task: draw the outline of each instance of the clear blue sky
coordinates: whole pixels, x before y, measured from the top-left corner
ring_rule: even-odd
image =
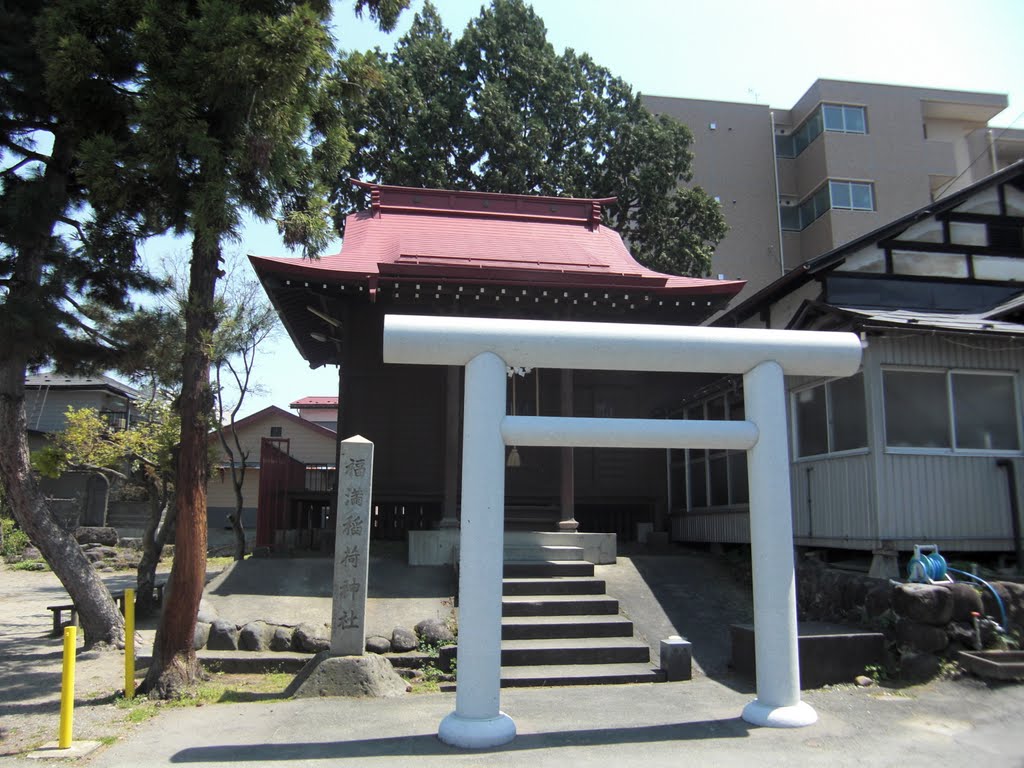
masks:
[[[1024,63],[1024,2],[1020,0],[900,0],[847,2],[765,2],[758,0],[536,0],[531,4],[547,25],[549,40],[559,52],[567,47],[586,53],[645,94],[760,103],[788,109],[816,79],[823,78],[1002,93],[1009,96],[1009,107],[992,124],[1024,129]],[[333,366],[311,372],[283,333],[258,362],[257,377],[269,393],[251,400],[244,409],[247,414],[272,404],[284,407],[301,396],[337,394],[337,373]],[[383,35],[368,21],[355,19],[349,2],[335,2],[335,32],[340,49],[361,50],[378,46],[387,51],[407,28],[424,0],[414,0],[393,34]],[[237,248],[243,254],[288,255],[272,225],[248,225]],[[455,37],[480,11],[481,1],[434,0],[439,13]],[[184,249],[164,242],[147,248],[150,253],[167,248]]]

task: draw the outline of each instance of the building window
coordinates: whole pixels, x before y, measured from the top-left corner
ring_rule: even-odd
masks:
[[[746,452],[714,449],[691,449],[684,451],[673,451],[670,457],[671,465],[685,470],[685,474],[674,470],[673,497],[680,505],[690,509],[741,505],[749,502]],[[731,392],[712,397],[703,402],[689,406],[685,413],[685,418],[693,420],[741,420],[745,418],[741,392]],[[680,454],[684,457],[683,466],[679,465],[677,458]]]
[[[863,134],[867,133],[865,111],[863,107],[833,104],[826,104],[822,106],[825,130],[832,132],[854,133]]]
[[[867,445],[866,416],[863,375],[859,373],[853,376],[801,389],[793,393],[794,452],[797,457],[809,457],[864,449]]]
[[[838,104],[823,104],[813,111],[803,123],[789,135],[776,135],[776,155],[785,158],[795,158],[815,140],[823,131],[854,134],[867,134],[866,112],[864,107]]]
[[[282,437],[282,427],[278,426],[272,426],[270,429],[270,437]]]
[[[975,452],[1019,450],[1019,425],[1015,378],[1012,374],[980,372],[923,370],[885,370],[883,374],[886,436],[886,447]]]
[[[873,185],[867,182],[860,182],[829,180],[798,206],[780,206],[780,217],[782,230],[800,231],[806,228],[830,209],[869,211],[874,210]]]

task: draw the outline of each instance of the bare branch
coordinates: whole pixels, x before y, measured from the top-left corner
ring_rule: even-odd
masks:
[[[27,157],[17,163],[9,168],[3,170],[0,175],[6,176],[14,173],[21,168],[29,163],[36,162],[35,158]]]

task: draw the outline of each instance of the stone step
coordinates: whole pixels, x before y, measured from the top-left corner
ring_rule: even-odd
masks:
[[[551,578],[508,578],[503,580],[503,595],[549,595],[554,594],[601,595],[605,593],[606,585],[604,580],[591,577],[555,577]]]
[[[511,561],[506,559],[503,570],[504,578],[534,578],[557,577],[594,577],[594,565],[586,561],[561,561],[557,560],[539,561]]]
[[[585,560],[583,547],[576,546],[527,544],[522,546],[512,545],[504,547],[504,560],[509,561],[581,561]]]
[[[504,667],[547,665],[582,665],[628,663],[650,663],[650,650],[646,643],[642,643],[631,638],[601,637],[573,638],[503,640],[501,644],[501,662]]]
[[[618,614],[619,607],[618,600],[605,596],[550,595],[548,596],[508,596],[502,598],[502,616],[552,616],[575,615],[601,615]]]
[[[530,616],[510,617],[502,619],[502,639],[508,639],[607,637],[633,637],[633,623],[626,617],[616,614],[612,615],[549,616]]]
[[[555,665],[501,667],[501,687],[561,686],[580,685],[597,685],[664,682],[665,677],[662,671],[644,663],[620,663],[616,664],[598,664],[561,666]]]

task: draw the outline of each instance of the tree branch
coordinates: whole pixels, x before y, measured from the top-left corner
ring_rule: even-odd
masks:
[[[26,157],[11,167],[3,170],[0,175],[6,176],[14,173],[22,167],[28,164],[36,161],[34,158]]]
[[[33,160],[44,163],[49,163],[52,159],[50,156],[35,152],[24,147],[6,138],[0,138],[0,144],[17,153],[28,160]]]

